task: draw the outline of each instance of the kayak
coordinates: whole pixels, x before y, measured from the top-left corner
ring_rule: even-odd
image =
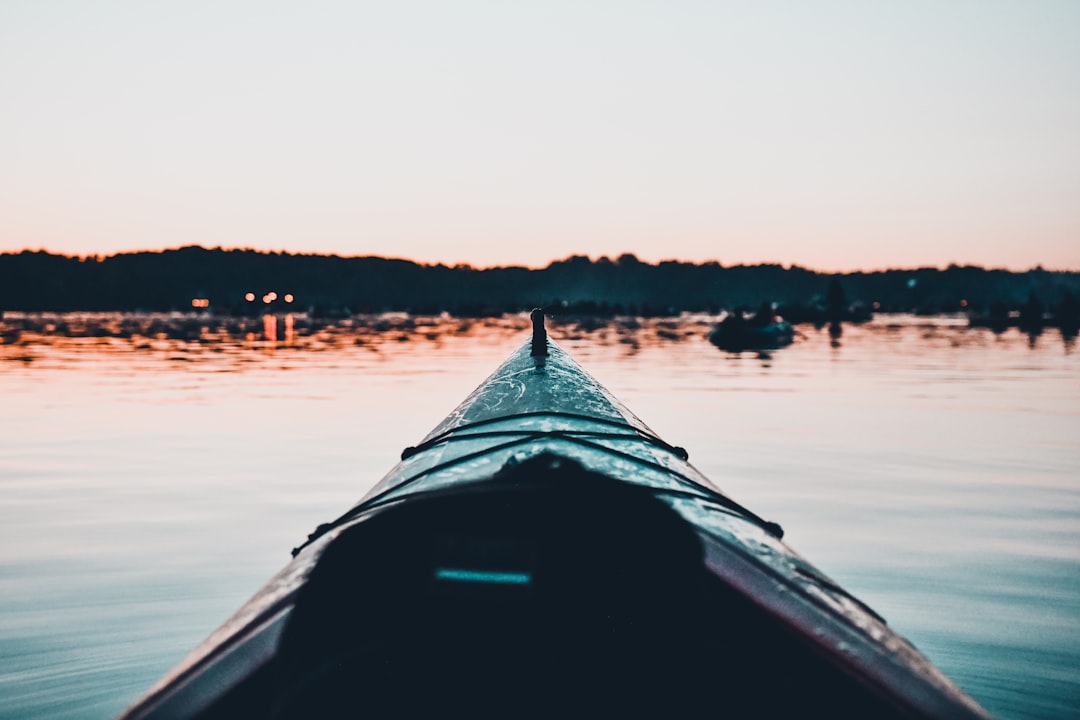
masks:
[[[283,570],[121,717],[131,719],[198,718],[418,717],[447,712],[487,717],[752,715],[899,718],[985,718],[990,717],[877,614],[784,544],[782,529],[724,494],[689,463],[686,450],[663,441],[545,335],[542,315],[534,311],[534,334],[420,443],[402,451],[400,462],[352,509],[315,529]]]

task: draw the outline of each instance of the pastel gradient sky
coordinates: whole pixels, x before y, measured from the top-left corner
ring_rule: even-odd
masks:
[[[1080,3],[1075,0],[739,1],[322,1],[0,0],[0,251],[37,247],[76,255],[200,245],[411,258],[427,262],[540,265],[568,255],[638,254],[639,258],[794,263],[826,271],[966,263],[1022,268],[1080,269]]]

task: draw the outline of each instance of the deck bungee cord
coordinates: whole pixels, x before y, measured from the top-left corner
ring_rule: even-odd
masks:
[[[765,519],[724,495],[697,482],[688,476],[654,461],[592,441],[601,439],[638,441],[658,447],[675,455],[683,461],[689,457],[685,450],[670,445],[655,436],[640,431],[629,424],[603,420],[595,421],[632,430],[634,434],[601,432],[586,430],[515,431],[511,430],[461,434],[463,430],[526,417],[561,417],[593,421],[595,419],[573,413],[529,412],[500,417],[461,426],[402,452],[403,461],[438,446],[457,441],[511,437],[516,439],[453,458],[426,469],[397,483],[379,494],[369,498],[332,522],[321,524],[308,538],[306,542],[292,551],[294,556],[308,544],[366,511],[388,502],[387,497],[393,495],[392,502],[402,499],[399,491],[430,475],[453,466],[520,446],[534,444],[540,441],[563,441],[606,453],[659,471],[675,477],[693,487],[695,491],[648,487],[655,494],[695,497],[717,503],[735,514],[756,524],[778,539],[783,537],[783,529],[779,524]]]

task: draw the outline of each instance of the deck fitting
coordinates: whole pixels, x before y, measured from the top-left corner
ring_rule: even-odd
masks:
[[[547,335],[545,324],[544,312],[540,307],[532,310],[530,316],[533,327],[533,332],[531,346],[531,355],[536,361],[537,367],[542,367],[545,359],[549,354],[548,350]]]

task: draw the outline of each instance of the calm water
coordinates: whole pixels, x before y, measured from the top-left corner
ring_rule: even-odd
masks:
[[[420,439],[526,337],[527,317],[483,321],[385,316],[314,328],[298,317],[289,325],[166,316],[7,316],[0,333],[0,718],[108,718],[119,712],[209,633],[289,559],[289,550],[319,523],[337,516],[390,468],[401,448]],[[831,339],[827,331],[804,327],[795,344],[770,356],[724,354],[703,340],[710,318],[553,324],[551,334],[661,436],[690,450],[691,461],[740,502],[785,526],[787,542],[883,615],[969,693],[1001,718],[1065,718],[1080,714],[1080,353],[1054,330],[1039,337],[968,329],[962,319],[883,317]]]

